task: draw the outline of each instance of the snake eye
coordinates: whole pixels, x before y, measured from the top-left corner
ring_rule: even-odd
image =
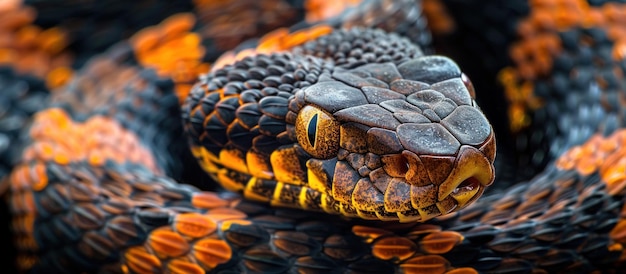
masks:
[[[305,106],[300,111],[297,116],[295,125],[297,140],[304,150],[315,158],[326,159],[336,157],[339,146],[339,122],[326,112],[316,107],[310,106]]]
[[[308,124],[307,135],[309,143],[311,147],[315,147],[315,141],[317,133],[317,119],[319,114],[315,113],[313,116],[310,120]]]

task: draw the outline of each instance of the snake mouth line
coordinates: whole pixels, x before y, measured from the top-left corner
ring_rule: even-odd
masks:
[[[482,185],[478,179],[474,177],[469,177],[461,182],[450,194],[459,204],[462,207],[467,204],[471,201],[477,198],[482,191],[483,188]]]

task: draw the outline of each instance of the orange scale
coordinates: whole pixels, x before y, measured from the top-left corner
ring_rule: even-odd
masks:
[[[583,175],[589,175],[596,171],[597,169],[597,165],[594,161],[590,161],[587,159],[581,159],[578,163],[576,168],[577,172]]]
[[[540,43],[541,41],[541,37],[545,35],[546,34],[542,33],[537,35],[531,39],[529,39],[523,42],[524,48],[526,52],[527,58],[529,61],[534,60],[535,56],[543,52],[544,49],[542,47]]]
[[[21,8],[21,4],[22,0],[6,0],[1,2],[0,3],[0,14],[4,13],[5,12],[12,12]]]
[[[142,246],[135,246],[135,247],[128,248],[124,254],[124,263],[127,268],[135,273],[155,273],[160,272],[161,268],[161,261],[154,255],[150,253]]]
[[[228,206],[229,202],[227,200],[220,198],[217,194],[210,192],[195,192],[192,197],[191,202],[194,207],[205,209],[220,208]]]
[[[530,18],[532,25],[533,23],[533,27],[539,30],[550,30],[555,29],[556,25],[554,21],[553,14],[551,11],[545,10],[538,10],[533,13]]]
[[[201,263],[207,267],[212,269],[221,264],[228,262],[232,257],[232,250],[230,246],[226,242],[222,240],[209,238],[205,238],[198,241],[194,244],[193,249],[193,256]]]
[[[33,192],[32,192],[27,191],[22,193],[22,194],[18,196],[20,200],[18,202],[20,206],[21,211],[26,212],[30,214],[35,214],[37,213],[35,200]]]
[[[201,45],[202,39],[199,34],[194,32],[186,33],[186,34],[180,38],[182,44],[186,46],[191,48],[195,48]]]
[[[464,268],[459,268],[448,271],[446,274],[477,274],[480,273],[476,270],[472,268],[468,267],[462,267]]]
[[[48,180],[47,171],[45,165],[42,163],[36,163],[30,170],[30,177],[33,182],[32,187],[34,191],[40,191],[44,189],[48,184]]]
[[[556,162],[556,166],[560,169],[565,170],[569,170],[573,168],[574,168],[576,163],[568,157],[566,156],[561,156]]]
[[[146,27],[138,32],[138,33],[134,35],[130,39],[131,44],[135,50],[139,55],[144,54],[157,47],[161,40],[162,34],[160,30],[155,27]]]
[[[420,224],[412,228],[408,235],[412,237],[418,237],[424,235],[441,231],[442,229],[440,226],[431,224]]]
[[[438,0],[427,0],[422,3],[424,14],[426,18],[429,23],[429,26],[433,33],[438,34],[442,34],[449,33],[453,31],[455,27],[455,23],[448,13],[442,2]]]
[[[580,153],[584,156],[581,158],[588,158],[599,152],[598,151],[597,146],[600,145],[596,142],[590,142],[592,143],[587,143],[582,146],[581,149],[582,152]]]
[[[460,242],[465,238],[457,232],[449,231],[443,231],[439,232],[432,233],[424,237],[420,242],[422,249],[428,253],[433,254],[443,254],[448,252],[454,248]]]
[[[14,50],[2,48],[1,41],[0,42],[0,64],[10,64],[14,63],[17,58],[17,54]]]
[[[298,31],[294,33],[290,34],[282,39],[281,40],[281,44],[280,49],[283,50],[289,49],[293,47],[297,46],[306,42],[306,41],[310,41],[310,37],[308,32],[305,30],[301,30],[303,31]]]
[[[175,91],[177,98],[178,98],[180,103],[183,104],[186,99],[193,86],[192,84],[179,84],[175,86]],[[204,70],[200,73],[206,73],[206,71]]]
[[[522,44],[515,44],[517,45],[513,45],[509,51],[509,55],[516,63],[523,62],[526,58],[526,52]]]
[[[607,186],[607,191],[610,195],[614,196],[619,194],[623,192],[626,187],[626,175],[621,174],[620,178],[609,178],[609,180],[605,179]]]
[[[517,29],[517,33],[522,39],[527,38],[535,35],[536,31],[531,21],[529,20],[523,20],[518,24]]]
[[[280,42],[282,38],[288,36],[289,32],[287,28],[280,28],[269,33],[265,35],[261,38],[257,47],[257,51],[266,53],[275,51],[280,48]]]
[[[151,170],[156,173],[159,174],[161,173],[161,170],[157,167],[156,162],[152,154],[149,152],[145,150],[141,150],[141,153],[139,157],[141,163],[145,165]]]
[[[605,157],[608,156],[603,153],[598,152],[598,153],[593,154],[588,157],[590,163],[594,163],[596,167],[596,170],[600,168],[603,164]]]
[[[234,58],[236,58],[233,60],[241,60],[245,58],[245,57],[252,56],[258,53],[256,51],[255,49],[244,49],[237,53]]]
[[[618,140],[618,142],[622,144],[626,144],[626,130],[622,129],[612,134],[609,138],[609,139],[613,140]]]
[[[141,155],[139,151],[135,148],[131,148],[133,149],[128,149],[124,150],[127,158],[126,158],[128,162],[137,163],[141,162]]]
[[[605,153],[609,152],[613,152],[615,150],[619,147],[619,140],[616,140],[612,138],[610,139],[608,139],[603,142],[599,142],[597,146],[597,149],[601,152],[605,152]]]
[[[56,128],[56,131],[54,128],[50,127],[45,130],[44,135],[45,133],[45,140],[53,143],[57,146],[62,146],[66,145],[67,141],[68,140],[62,137],[67,137],[68,134],[67,129],[62,129]]]
[[[613,165],[614,170],[616,170],[619,172],[624,172],[622,173],[626,174],[626,162],[625,153],[626,151],[620,151],[619,155],[616,155],[616,159],[617,157],[618,159]]]
[[[42,138],[45,134],[48,123],[43,119],[41,119],[41,116],[37,116],[37,114],[34,115],[33,123],[30,129],[29,130],[29,137],[36,139]]]
[[[41,32],[41,28],[33,25],[28,25],[30,26],[25,26],[21,28],[17,31],[14,42],[15,47],[20,49],[24,49],[33,48],[37,41]]]
[[[9,30],[18,28],[19,27],[28,24],[34,20],[36,16],[36,12],[34,8],[28,7],[21,7],[20,9],[7,14],[9,16],[3,16],[3,20],[0,24],[0,30],[5,29]]]
[[[174,37],[170,39],[163,41],[155,51],[155,55],[157,52],[159,56],[167,53],[173,54],[175,49],[180,48],[185,46],[182,42],[181,35],[181,37]]]
[[[523,128],[529,124],[529,118],[526,113],[526,109],[522,104],[518,103],[513,103],[509,108],[508,112],[508,116],[511,124],[510,127],[515,131]]]
[[[626,58],[626,38],[623,38],[618,41],[615,44],[613,48],[613,53],[612,55],[614,60],[622,60]]]
[[[28,234],[24,236],[17,236],[18,240],[18,245],[23,249],[34,251],[38,250],[39,248],[36,239],[31,235]],[[31,219],[33,223],[34,221],[34,217],[32,218],[28,218]],[[31,217],[33,216],[29,216],[27,217]]]
[[[32,51],[20,56],[15,62],[14,66],[18,72],[29,73],[34,75],[40,78],[44,78],[48,70],[49,66],[49,60],[46,55],[42,52],[36,51]]]
[[[576,161],[584,157],[585,156],[582,147],[578,146],[576,146],[568,151],[569,158]]]
[[[166,257],[175,257],[180,256],[188,252],[190,248],[188,242],[179,234],[173,231],[161,229],[157,229],[151,233],[147,240],[147,244],[158,254],[160,254]]]
[[[620,5],[619,5],[615,3],[607,3],[603,5],[600,9],[603,14],[605,18],[612,21],[619,20],[621,14],[620,9]]]
[[[99,134],[96,134],[92,135],[85,135],[85,139],[83,141],[84,148],[88,151],[94,149],[98,149],[96,148],[100,147],[101,140],[101,136],[97,135]]]
[[[380,228],[365,226],[356,225],[352,227],[352,232],[356,235],[365,239],[366,242],[371,243],[372,241],[377,239],[383,236],[392,235],[393,233],[387,230]]]
[[[450,265],[449,261],[442,257],[437,255],[427,255],[423,256],[418,256],[411,258],[400,264],[400,268],[402,269],[404,273],[414,273],[433,274],[437,273],[438,274],[446,272]]]
[[[9,202],[11,210],[13,214],[24,214],[25,212],[22,199],[22,193],[25,193],[23,192],[19,192],[21,193],[11,195]]]
[[[204,274],[205,270],[201,267],[195,263],[191,262],[187,260],[178,259],[174,259],[174,260],[169,261],[166,266],[170,273],[175,274]]]
[[[100,124],[99,125],[100,128],[103,136],[102,140],[109,140],[113,137],[114,138],[118,138],[118,137],[124,130],[117,122],[106,119]]]
[[[51,28],[41,32],[38,38],[39,40],[37,41],[40,48],[45,52],[49,54],[57,54],[63,50],[67,45],[66,38],[66,34],[60,29],[56,27]]]
[[[128,157],[128,161],[131,162],[136,163],[140,163],[144,162],[143,159],[145,158],[141,151],[139,149],[135,148],[134,149],[130,151],[132,152],[126,154]]]
[[[80,159],[80,155],[75,155],[77,156],[75,159],[66,152],[57,150],[57,151],[54,156],[53,159],[54,162],[60,165],[66,165],[73,161],[74,159],[78,160]]]
[[[11,225],[10,223],[11,230],[15,231],[17,235],[18,234],[25,234],[20,232],[24,231],[23,230],[22,228],[23,224],[22,221],[25,215],[19,216],[21,215],[15,215],[15,217],[11,219]],[[11,203],[13,203],[12,200]]]
[[[574,11],[576,10],[560,10],[553,14],[554,18],[554,22],[556,29],[560,30],[564,30],[576,25],[579,23],[579,18],[583,15],[579,12]]]
[[[217,227],[216,223],[209,218],[201,214],[195,213],[184,213],[176,216],[174,222],[174,226],[177,232],[189,237],[196,238],[207,236],[215,231]]]
[[[51,143],[47,141],[43,141],[37,143],[33,145],[35,153],[36,153],[36,158],[41,160],[44,161],[49,161],[53,159],[54,155],[54,144]]]
[[[535,56],[533,66],[540,76],[541,75],[545,75],[549,73],[551,71],[552,67],[552,60],[551,56],[547,53],[544,52],[540,53],[538,52]]]
[[[237,60],[236,57],[235,53],[231,51],[228,51],[221,55],[213,64],[213,70],[216,70],[225,66],[229,64],[233,63]],[[259,53],[262,53],[266,51],[263,51]]]
[[[622,4],[619,9],[618,11],[617,22],[622,23],[626,22],[626,5],[624,4]]]
[[[308,31],[310,39],[315,39],[322,36],[327,35],[333,32],[333,27],[332,27],[328,25],[318,25],[314,27],[309,29]]]
[[[508,100],[512,102],[513,104],[518,103],[524,100],[524,96],[519,86],[514,85],[516,84],[512,84],[505,90],[505,94]]]
[[[54,89],[62,86],[68,83],[71,79],[73,75],[73,70],[72,70],[68,67],[63,66],[59,66],[54,69],[48,73],[45,80],[46,84],[46,86],[50,88],[50,89]]]
[[[38,159],[38,155],[34,145],[32,145],[28,147],[24,149],[24,150],[22,153],[22,162],[27,162],[31,161],[36,160]]]
[[[559,37],[557,35],[553,34],[544,34],[542,38],[542,46],[546,49],[549,54],[554,55],[558,54],[561,50],[561,41]]]
[[[611,231],[608,235],[614,240],[622,243],[626,242],[626,219],[621,219],[617,224]]]
[[[601,26],[606,24],[607,22],[606,18],[604,16],[600,10],[596,9],[591,9],[586,15],[583,19],[583,23],[582,24],[584,27]]]
[[[372,254],[373,256],[382,260],[404,260],[410,258],[417,251],[417,247],[415,243],[407,238],[401,237],[384,237],[374,242],[372,248]]]
[[[625,31],[624,33],[624,28],[620,25],[614,24],[612,24],[606,27],[607,31],[607,34],[610,39],[616,41],[623,37],[624,37]]]
[[[525,61],[523,62],[519,62],[517,65],[517,71],[520,78],[526,80],[533,80],[536,74],[532,65]]]
[[[530,0],[527,2],[529,2],[528,4],[531,8],[531,10],[537,10],[541,8],[543,8],[547,6],[553,6],[555,1],[553,0],[539,1],[541,0]]]
[[[28,167],[24,165],[18,165],[18,166],[14,168],[9,176],[10,187],[12,192],[18,192],[22,190],[27,189],[31,187],[31,183],[29,180],[28,172]]]
[[[578,0],[571,1],[573,0],[555,0],[554,2],[553,0],[553,5],[551,8],[554,10],[565,9],[570,8],[579,3],[575,2]]]
[[[34,240],[34,236],[33,238],[32,236],[34,232],[35,216],[36,212],[32,212],[31,214],[24,215],[21,221],[22,231],[23,232],[27,235],[28,235],[25,239],[28,241],[24,244],[35,247],[36,245],[36,241],[33,246],[33,242],[27,240]]]
[[[215,208],[217,209],[212,209],[208,211],[207,210],[206,216],[210,218],[215,223],[226,220],[244,219],[248,216],[244,213],[235,209],[229,208]]]
[[[156,69],[157,75],[162,78],[170,77],[169,76],[170,70],[165,67],[166,66],[161,66],[159,67],[151,67],[155,69]],[[166,63],[167,62],[160,62],[162,65]]]
[[[165,19],[160,25],[160,29],[162,30],[163,36],[167,38],[173,36],[180,35],[178,34],[184,33],[192,29],[192,27],[196,24],[196,20],[195,16],[191,13],[180,13],[171,16]]]
[[[625,171],[624,168],[623,158],[624,156],[624,151],[620,151],[618,152],[617,152],[607,156],[600,167],[600,174],[621,173]]]
[[[175,68],[171,73],[171,77],[174,82],[177,83],[185,82],[189,81],[193,79],[192,75],[194,74],[193,71],[194,64],[190,62],[186,63],[180,61],[176,63]]]

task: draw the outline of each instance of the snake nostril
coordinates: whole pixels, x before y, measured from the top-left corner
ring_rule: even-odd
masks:
[[[398,167],[401,174],[402,172],[402,176],[406,176],[405,175],[408,171],[410,167],[408,159],[404,156],[402,156],[399,164],[398,163],[399,167]]]
[[[383,168],[387,174],[393,177],[404,177],[410,168],[409,160],[403,155],[390,155],[388,156],[383,156],[382,161],[384,163]]]

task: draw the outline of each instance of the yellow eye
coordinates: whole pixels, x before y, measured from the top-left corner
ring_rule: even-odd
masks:
[[[336,157],[339,147],[339,122],[337,121],[330,115],[324,111],[312,106],[305,106],[300,111],[297,116],[295,125],[297,138],[298,142],[306,152],[319,159],[326,159]]]

